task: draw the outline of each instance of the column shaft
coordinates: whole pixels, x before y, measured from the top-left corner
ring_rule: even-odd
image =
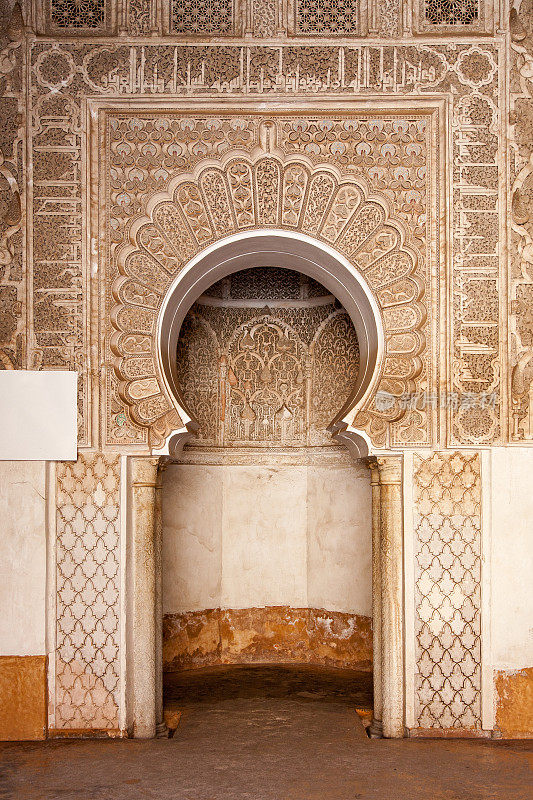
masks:
[[[383,729],[382,722],[382,681],[381,658],[381,566],[380,541],[381,537],[380,528],[380,495],[379,472],[375,459],[368,459],[367,464],[371,473],[372,509],[372,619],[373,641],[373,718],[370,728],[370,734],[372,738],[381,738]]]
[[[156,733],[156,579],[155,519],[156,513],[155,493],[158,458],[132,458],[130,464],[131,494],[130,519],[131,529],[131,582],[128,588],[130,595],[129,606],[132,610],[131,636],[129,642],[132,686],[131,699],[134,738],[153,738]]]
[[[383,737],[388,738],[404,737],[404,685],[403,662],[403,520],[402,497],[402,469],[400,457],[377,457],[380,486],[380,513],[381,627],[381,669]]]

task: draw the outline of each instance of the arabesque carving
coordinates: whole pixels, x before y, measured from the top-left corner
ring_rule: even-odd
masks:
[[[172,281],[193,255],[226,235],[256,228],[279,228],[306,233],[336,248],[361,271],[376,296],[383,317],[387,351],[379,389],[391,398],[386,410],[371,406],[351,424],[364,428],[379,446],[385,444],[387,424],[405,414],[398,398],[413,391],[422,369],[421,354],[425,345],[426,310],[423,303],[424,281],[420,273],[419,256],[403,224],[392,217],[386,197],[327,164],[314,166],[308,159],[261,154],[252,157],[230,152],[218,165],[199,165],[190,175],[180,175],[170,183],[166,192],[154,195],[146,205],[147,214],[134,221],[130,229],[130,243],[116,251],[119,273],[113,288],[115,303],[111,316],[115,332],[111,342],[120,395],[127,404],[134,422],[150,428],[172,410],[172,398],[167,396],[157,371],[154,336],[159,308]]]
[[[533,24],[532,20],[533,2],[526,0],[518,8],[513,8],[511,14],[511,46],[512,68],[511,112],[512,134],[510,155],[511,159],[512,196],[511,209],[511,241],[510,324],[511,342],[510,355],[511,381],[510,438],[515,441],[533,441],[533,201],[533,147],[532,143],[533,99]]]
[[[481,488],[480,459],[478,453],[441,452],[426,458],[415,456],[414,488],[415,562],[415,629],[416,651],[415,705],[416,722],[421,728],[468,729],[481,729]]]
[[[270,447],[332,445],[334,441],[327,429],[349,398],[357,379],[360,356],[356,332],[348,315],[325,289],[314,282],[304,282],[299,274],[288,270],[268,268],[237,273],[214,287],[216,301],[204,294],[184,319],[177,350],[177,361],[181,395],[188,411],[198,423],[197,439],[204,446],[236,447],[250,445]],[[299,297],[303,285],[306,299]]]
[[[53,681],[49,700],[51,724],[55,729],[117,729],[119,725],[120,687],[120,529],[120,458],[117,454],[84,453],[74,462],[58,463],[56,494],[57,516],[57,539],[55,545],[57,599],[55,607],[57,615],[54,654]]]
[[[22,210],[25,197],[23,175],[24,118],[22,112],[24,106],[22,74],[23,68],[23,23],[20,5],[16,4],[4,30],[0,30],[0,369],[16,369],[25,366],[26,353],[23,312],[25,303],[26,279],[23,261],[23,247]],[[5,21],[0,19],[0,26]]]
[[[105,200],[110,219],[101,218],[102,274],[114,281],[114,250],[151,193],[161,191],[179,173],[191,172],[203,157],[215,161],[235,148],[249,152],[258,145],[264,117],[248,115],[239,104],[253,100],[285,102],[288,97],[300,103],[312,93],[314,111],[276,117],[271,122],[285,156],[301,153],[315,165],[332,164],[348,174],[365,175],[372,188],[389,198],[397,220],[404,222],[424,260],[426,298],[432,303],[432,347],[426,350],[416,391],[430,399],[404,398],[409,407],[401,420],[388,426],[391,445],[424,445],[436,440],[457,446],[497,443],[502,440],[504,364],[502,360],[506,319],[500,296],[507,281],[501,262],[502,232],[506,223],[503,193],[505,130],[499,117],[503,47],[499,40],[421,43],[285,44],[176,44],[152,41],[141,43],[31,41],[30,138],[32,175],[29,187],[33,234],[27,250],[31,272],[28,292],[31,364],[76,369],[80,372],[80,443],[88,444],[99,436],[96,416],[90,414],[91,368],[89,361],[89,294],[81,290],[90,280],[84,249],[84,150],[86,142],[82,108],[87,96],[120,108],[138,94],[160,104],[157,112],[115,113],[116,135],[103,131],[99,155],[110,183]],[[97,383],[103,388],[100,423],[105,446],[147,445],[146,428],[134,423],[118,394],[107,340],[101,354],[105,368]],[[228,101],[227,112],[193,116],[161,113],[161,103],[174,102]],[[352,104],[356,96],[375,109],[364,120],[358,110],[331,115],[321,112],[321,101]],[[421,103],[436,103],[435,113],[391,115],[372,105],[379,94],[381,106],[393,100],[412,110]],[[449,121],[450,163],[436,176],[435,164],[441,164],[446,117]],[[439,208],[448,185],[449,236],[444,237],[445,215]],[[450,361],[445,370],[435,366],[445,358],[446,345]],[[446,110],[437,109],[446,97]]]

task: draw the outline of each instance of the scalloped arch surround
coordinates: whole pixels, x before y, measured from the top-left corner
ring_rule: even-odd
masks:
[[[136,423],[149,429],[151,447],[160,447],[170,432],[183,427],[190,419],[175,390],[171,391],[159,364],[157,335],[159,314],[176,279],[191,260],[208,247],[234,234],[269,229],[303,234],[330,248],[350,263],[371,290],[384,333],[384,354],[372,384],[372,394],[354,395],[340,415],[345,424],[365,432],[376,447],[384,446],[388,423],[398,420],[405,411],[397,399],[414,389],[416,378],[422,368],[421,355],[425,346],[423,331],[426,311],[422,302],[424,283],[418,273],[419,257],[403,225],[393,218],[387,199],[370,191],[361,180],[346,176],[328,165],[313,166],[304,158],[286,158],[262,154],[254,158],[235,152],[219,163],[200,164],[193,173],[179,176],[170,183],[167,191],[149,198],[145,215],[132,224],[129,234],[130,243],[117,252],[119,275],[113,286],[114,305],[111,318],[115,330],[111,344],[120,393]],[[375,406],[376,391],[389,393],[386,408]]]

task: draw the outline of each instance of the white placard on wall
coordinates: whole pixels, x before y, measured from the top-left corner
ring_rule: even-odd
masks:
[[[48,371],[2,370],[0,374],[0,460],[77,460],[77,383],[78,373],[73,371]]]

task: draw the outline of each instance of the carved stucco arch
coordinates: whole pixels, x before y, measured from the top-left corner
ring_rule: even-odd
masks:
[[[181,402],[174,355],[181,322],[194,301],[214,282],[236,270],[253,266],[286,266],[315,278],[340,299],[351,317],[361,343],[361,370],[355,390],[332,426],[341,436],[343,430],[359,430],[361,441],[379,448],[385,445],[388,424],[406,413],[398,398],[414,389],[415,380],[422,368],[421,355],[425,345],[422,327],[425,321],[422,278],[418,274],[419,258],[403,225],[394,218],[386,198],[370,190],[363,180],[344,175],[332,165],[313,166],[304,156],[287,158],[262,152],[252,156],[235,151],[216,163],[203,162],[191,173],[178,176],[170,182],[166,192],[151,196],[146,205],[146,214],[131,225],[128,244],[116,254],[120,274],[113,286],[114,307],[111,318],[115,330],[111,344],[120,393],[136,423],[149,429],[152,450],[163,452],[170,436],[180,439],[196,427]],[[376,391],[387,394],[387,407],[375,407]]]

